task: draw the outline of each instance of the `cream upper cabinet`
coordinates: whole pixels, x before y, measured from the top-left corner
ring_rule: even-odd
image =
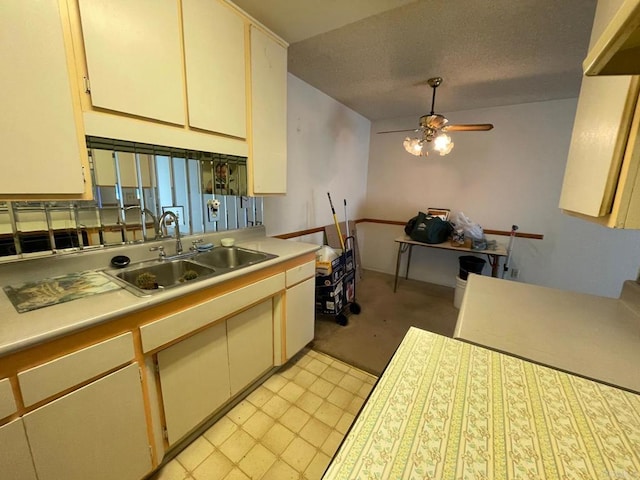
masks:
[[[625,0],[590,49],[586,59],[583,64],[585,75],[635,75],[640,74],[640,0]]]
[[[559,206],[567,213],[611,227],[622,228],[640,228],[640,220],[637,216],[635,204],[640,204],[640,198],[634,192],[639,160],[635,145],[638,129],[638,95],[640,84],[638,77],[626,76],[583,78],[565,173]],[[592,45],[601,34],[610,18],[617,10],[621,0],[603,0],[598,2],[591,40]]]
[[[631,76],[596,78],[584,77],[581,88],[560,201],[560,208],[574,212],[595,217],[601,217],[611,212],[612,207],[633,114],[638,96],[638,83]]]
[[[246,96],[245,21],[235,10],[215,0],[188,0],[182,2],[183,15],[185,59],[189,125],[195,128],[242,138],[246,138],[246,125],[247,109]]]
[[[185,123],[181,42],[181,28],[179,19],[178,2],[174,0],[79,0],[80,16],[89,80],[91,103],[95,107],[180,125]]]
[[[254,195],[285,194],[287,183],[287,120],[286,116],[287,102],[287,48],[253,25],[250,30],[251,42],[251,131],[249,182],[250,193]]]
[[[86,176],[89,180],[88,161],[80,118],[79,100],[74,93],[70,75],[74,66],[64,49],[69,40],[68,19],[65,14],[64,4],[56,0],[8,1],[0,4],[0,54],[3,66],[0,70],[0,88],[3,98],[0,113],[0,137],[5,153],[0,161],[2,172],[0,176],[0,199],[25,198],[37,199],[66,198],[90,198],[90,182],[85,184],[82,166],[86,166]]]

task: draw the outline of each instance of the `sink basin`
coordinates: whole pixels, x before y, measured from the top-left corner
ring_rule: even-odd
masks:
[[[235,269],[255,264],[276,257],[275,255],[265,253],[237,247],[219,247],[210,251],[199,253],[193,257],[193,261],[216,268],[225,269]]]
[[[170,288],[211,276],[216,273],[214,268],[203,265],[187,260],[159,261],[153,261],[141,262],[124,269],[116,270],[108,270],[106,273],[125,283],[129,287],[133,287],[134,291],[141,291],[147,294],[160,290]]]

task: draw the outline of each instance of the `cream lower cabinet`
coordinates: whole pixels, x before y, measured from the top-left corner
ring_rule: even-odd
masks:
[[[237,394],[267,371],[274,365],[273,358],[273,313],[272,300],[269,299],[227,320],[227,335],[229,359],[229,369],[232,395]]]
[[[136,362],[28,413],[23,418],[38,480],[138,480],[148,473],[152,467],[139,367]]]
[[[8,479],[25,480],[37,480],[26,436],[22,419],[17,419],[9,423],[0,427],[0,455],[0,470],[2,478]]]
[[[285,359],[287,361],[314,339],[315,316],[315,260],[297,266],[286,271],[286,283],[285,320],[284,349]]]
[[[165,417],[168,443],[171,445],[178,441],[220,407],[230,398],[229,374],[226,331],[226,323],[222,322],[159,352],[157,356],[160,381]]]
[[[315,278],[311,278],[292,287],[287,289],[286,296],[286,360],[290,359],[310,342],[314,339],[315,313],[315,303],[314,299],[315,291]]]
[[[157,357],[168,442],[170,446],[180,440],[224,405],[230,398],[243,390],[273,366],[273,317],[272,300],[270,298],[246,310],[158,352]]]

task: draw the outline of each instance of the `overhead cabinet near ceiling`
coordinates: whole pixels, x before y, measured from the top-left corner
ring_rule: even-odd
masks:
[[[254,22],[231,2],[219,0],[115,0],[67,0],[82,26],[74,29],[78,55],[87,57],[85,63],[79,61],[80,69],[87,69],[84,76],[77,81],[87,86],[82,103],[87,135],[249,157],[249,195],[286,194],[286,98],[287,44]]]
[[[210,0],[189,0],[182,3],[184,30],[184,41],[189,124],[192,127],[242,138],[247,138],[246,121],[247,113],[245,45],[245,23],[238,13],[226,5]]]
[[[0,177],[0,199],[91,199],[90,179],[87,155],[77,95],[73,82],[73,56],[69,55],[70,41],[65,2],[56,0],[2,2],[0,9],[0,54],[3,64],[0,74],[0,87],[3,97],[0,113],[0,137],[5,153],[1,159],[2,173]]]
[[[585,75],[640,75],[640,0],[625,0],[615,14],[589,52],[583,64]]]
[[[249,182],[251,191],[254,195],[269,194],[286,194],[287,139],[286,134],[287,86],[287,49],[260,30],[252,26],[251,31],[251,109],[252,131],[250,163],[250,174]]]
[[[640,78],[635,76],[616,76],[612,77],[583,77],[559,205],[566,213],[613,228],[640,228],[640,146],[637,140],[640,129],[640,106],[639,102]],[[615,12],[615,2],[599,2],[592,34],[592,44],[606,26],[608,17]]]
[[[3,174],[0,178],[0,199],[91,199],[92,193],[85,135],[192,150],[248,157],[249,195],[286,194],[286,88],[287,44],[260,25],[229,1],[217,0],[42,0],[24,2],[3,2],[0,12],[1,46],[4,67],[0,76],[0,87],[5,94],[0,120],[2,139],[7,151],[2,162]]]
[[[88,72],[90,95],[92,106],[180,125],[184,125],[185,115],[182,80],[182,58],[180,46],[181,36],[178,11],[178,3],[174,0],[79,0],[80,15]]]

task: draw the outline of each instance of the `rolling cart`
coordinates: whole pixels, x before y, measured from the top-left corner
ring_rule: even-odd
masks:
[[[347,311],[354,314],[359,314],[361,310],[360,306],[356,301],[355,258],[353,248],[345,251],[331,262],[330,272],[326,275],[316,274],[316,299],[315,297],[316,310],[318,313],[335,316],[335,320],[340,325],[345,327],[348,323]]]

